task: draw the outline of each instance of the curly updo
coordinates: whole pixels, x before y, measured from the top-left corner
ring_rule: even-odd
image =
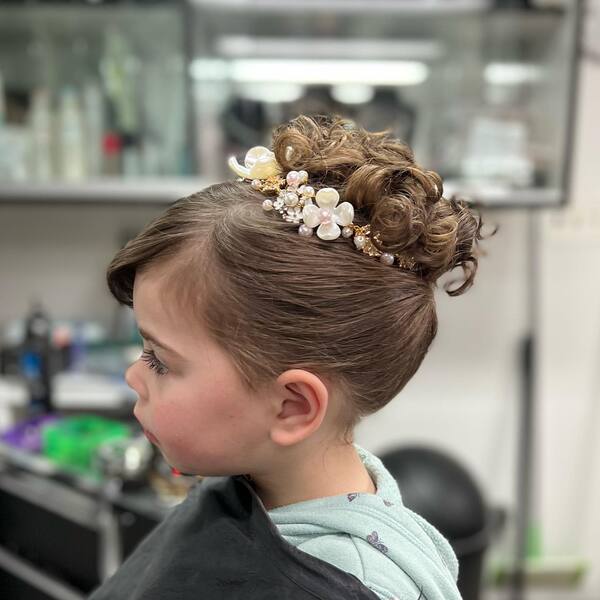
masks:
[[[221,347],[227,351],[249,390],[256,392],[288,368],[302,368],[320,375],[328,385],[339,422],[339,432],[347,442],[360,418],[381,409],[401,391],[421,364],[438,329],[434,293],[438,277],[459,266],[465,275],[461,287],[444,290],[453,297],[471,288],[477,268],[477,245],[481,238],[482,219],[465,201],[444,198],[441,177],[417,165],[409,147],[386,132],[369,132],[338,116],[300,116],[275,128],[271,147],[284,171],[307,170],[311,187],[336,187],[342,200],[354,204],[356,225],[371,224],[371,232],[380,234],[377,248],[383,252],[408,254],[416,260],[416,271],[385,265],[355,249],[352,241],[341,237],[333,241],[297,235],[298,226],[262,209],[263,195],[243,180],[218,183],[174,203],[117,253],[107,269],[108,288],[119,302],[131,306],[136,272],[167,261],[170,282],[165,288],[191,319],[198,319]]]

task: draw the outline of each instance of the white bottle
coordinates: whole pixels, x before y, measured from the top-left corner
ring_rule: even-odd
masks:
[[[6,122],[4,94],[4,87],[1,74],[0,72],[0,182],[5,181],[14,181],[19,182],[26,181],[28,176],[27,161],[28,132],[25,126],[18,124],[10,124]]]
[[[38,88],[33,93],[32,100],[32,104],[29,116],[30,140],[31,172],[34,178],[41,181],[46,181],[52,178],[51,152],[52,140],[52,122],[49,91],[45,88]]]
[[[99,177],[102,173],[102,141],[104,129],[104,106],[102,94],[99,85],[95,82],[89,82],[84,86],[83,99],[83,114],[86,156],[86,170],[88,177]]]
[[[86,178],[86,167],[83,125],[78,97],[72,88],[67,87],[62,90],[60,97],[58,119],[58,135],[59,169],[60,176],[68,181],[78,181]]]

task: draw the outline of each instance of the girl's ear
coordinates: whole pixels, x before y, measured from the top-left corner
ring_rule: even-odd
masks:
[[[277,379],[278,411],[269,435],[274,443],[284,446],[289,446],[298,443],[307,438],[319,429],[327,412],[329,396],[327,388],[319,377],[307,371],[300,369],[290,369],[281,374]]]

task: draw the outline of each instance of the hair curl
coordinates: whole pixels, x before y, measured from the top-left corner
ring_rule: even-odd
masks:
[[[411,148],[386,132],[370,132],[356,126],[352,121],[336,116],[323,115],[311,117],[302,115],[288,123],[280,125],[274,132],[273,151],[285,171],[305,169],[310,175],[311,181],[319,186],[336,187],[343,199],[352,203],[358,214],[356,221],[370,222],[373,232],[379,232],[381,243],[371,240],[381,252],[410,254],[416,261],[419,273],[426,281],[434,282],[447,271],[461,266],[465,275],[463,284],[458,289],[450,290],[451,282],[445,285],[445,291],[452,296],[460,295],[472,286],[478,264],[476,243],[481,239],[482,218],[471,211],[474,206],[466,201],[443,198],[443,181],[436,172],[423,169],[416,163]],[[285,151],[289,145],[294,149],[289,159]]]
[[[433,285],[440,275],[460,265],[466,277],[459,289],[445,290],[451,296],[461,295],[472,285],[478,263],[475,251],[483,222],[473,214],[466,202],[443,198],[442,180],[436,173],[419,168],[409,147],[384,132],[369,132],[338,116],[300,116],[274,130],[272,148],[283,170],[307,170],[312,187],[336,187],[342,199],[355,205],[355,224],[371,223],[372,231],[380,232],[380,251],[410,253],[418,263],[417,273],[391,267],[359,252],[344,237],[330,242],[297,235],[297,226],[279,219],[261,209],[264,196],[245,182],[222,182],[179,200],[148,225],[115,256],[107,270],[108,288],[118,301],[131,306],[136,272],[166,261],[169,267],[170,294],[204,324],[211,335],[229,354],[249,389],[256,392],[288,368],[304,368],[324,377],[338,397],[339,430],[346,441],[361,418],[382,408],[402,390],[421,364],[438,330]],[[286,157],[286,147],[292,146],[292,154]]]

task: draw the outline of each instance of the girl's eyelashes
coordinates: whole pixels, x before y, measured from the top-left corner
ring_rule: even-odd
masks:
[[[168,368],[158,359],[153,351],[144,349],[141,358],[148,366],[149,368],[153,370],[159,375],[164,375],[168,373]]]

